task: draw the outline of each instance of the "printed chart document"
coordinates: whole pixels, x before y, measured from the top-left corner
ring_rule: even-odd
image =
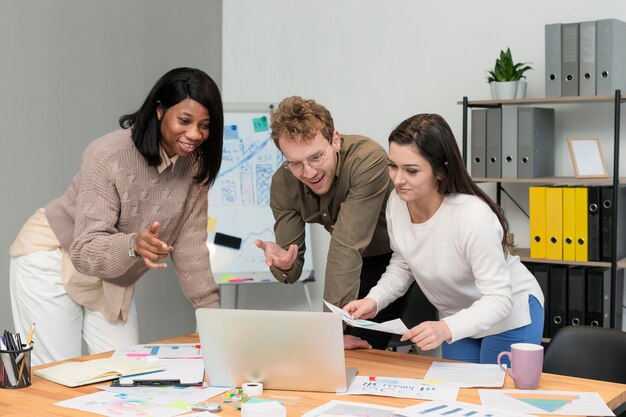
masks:
[[[417,379],[373,376],[358,376],[357,374],[354,378],[347,391],[340,394],[343,395],[371,395],[428,400],[455,401],[458,395],[459,387],[453,386],[433,386],[424,384],[422,380]]]
[[[613,412],[607,406],[598,393],[588,392],[555,391],[545,390],[486,390],[480,389],[479,392],[482,404],[488,407],[507,410],[514,410],[525,413],[536,414],[573,415],[588,416],[614,416]]]
[[[134,345],[119,349],[114,352],[112,356],[117,357],[144,358],[156,357],[165,359],[182,358],[202,358],[201,346],[198,344],[146,344],[144,345]]]
[[[103,391],[81,396],[55,403],[58,406],[75,409],[106,416],[127,417],[172,417],[184,413],[188,411],[187,406],[192,403],[179,402],[164,404],[160,401],[121,393],[115,393]]]
[[[97,359],[83,362],[68,362],[42,369],[35,370],[34,374],[42,378],[70,387],[75,387],[118,378],[122,376],[143,374],[158,371],[165,369],[164,365],[157,362],[149,362],[128,358],[110,358]]]
[[[431,401],[407,407],[401,410],[401,415],[409,417],[427,417],[446,416],[444,417],[457,416],[486,417],[533,417],[526,414],[484,407],[479,405],[461,402],[453,402]]]
[[[352,326],[366,329],[401,335],[407,332],[409,330],[400,318],[381,323],[377,323],[369,320],[357,320],[350,317],[346,312],[324,300],[325,305],[334,313],[341,315],[343,321]]]
[[[171,404],[190,405],[224,393],[235,387],[211,387],[205,382],[202,386],[172,386],[164,387],[160,386],[154,387],[143,386],[133,387],[113,387],[109,385],[98,386],[99,390],[107,391],[116,394],[122,394],[154,400],[163,405]]]
[[[304,417],[356,416],[379,417],[397,417],[401,410],[400,408],[396,408],[363,403],[340,401],[333,400],[302,415]]]
[[[462,388],[479,387],[502,387],[504,384],[505,374],[497,364],[452,363],[434,361],[424,377],[424,382],[429,384],[436,385],[444,384],[449,385],[455,385]]]

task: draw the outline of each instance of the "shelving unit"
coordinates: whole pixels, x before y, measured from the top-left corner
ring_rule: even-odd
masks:
[[[496,184],[496,200],[499,205],[501,203],[502,183],[537,184],[550,184],[555,185],[564,184],[587,185],[613,185],[613,218],[617,219],[619,211],[618,202],[618,187],[626,184],[626,178],[619,176],[621,105],[623,99],[620,90],[616,90],[614,95],[600,96],[573,96],[548,98],[500,100],[487,100],[469,101],[467,97],[457,103],[463,106],[463,121],[462,154],[464,162],[467,166],[468,134],[468,112],[470,108],[500,108],[504,106],[516,106],[554,104],[568,105],[585,103],[614,102],[614,123],[613,130],[614,134],[613,149],[613,176],[606,179],[582,179],[570,177],[521,178],[517,179],[503,178],[472,178],[477,182],[487,182]],[[616,231],[611,235],[612,258],[610,262],[581,262],[530,258],[528,249],[516,248],[515,253],[524,261],[542,263],[607,267],[611,269],[611,294],[615,294],[617,269],[626,268],[626,259],[617,260],[617,235]],[[615,317],[616,309],[623,307],[611,301],[611,327],[615,328]]]

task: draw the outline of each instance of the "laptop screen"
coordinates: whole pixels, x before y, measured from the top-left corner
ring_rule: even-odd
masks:
[[[239,386],[247,382],[262,382],[265,389],[332,392],[347,390],[341,317],[337,314],[317,312],[216,309],[199,308],[195,311],[208,383],[213,386]]]

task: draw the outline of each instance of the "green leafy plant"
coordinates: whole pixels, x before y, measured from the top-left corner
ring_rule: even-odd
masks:
[[[495,62],[494,68],[488,71],[487,81],[490,83],[495,81],[499,82],[516,81],[526,76],[522,75],[528,70],[532,70],[532,67],[526,63],[514,63],[511,53],[510,48],[507,48],[506,52],[501,50],[499,58]]]

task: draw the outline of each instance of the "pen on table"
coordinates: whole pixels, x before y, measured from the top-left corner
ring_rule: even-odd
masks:
[[[23,373],[24,365],[27,359],[28,354],[28,350],[24,356],[21,362],[17,382],[18,380],[18,385]],[[34,333],[35,323],[32,323],[27,340],[26,345],[26,347],[30,346],[31,344]],[[20,348],[21,350],[21,346],[20,344]]]

